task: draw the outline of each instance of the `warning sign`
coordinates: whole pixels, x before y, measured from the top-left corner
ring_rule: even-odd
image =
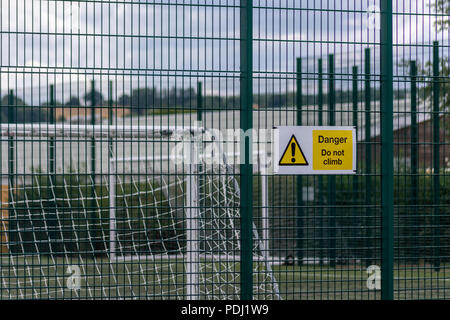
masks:
[[[353,144],[352,137],[353,133],[352,130],[313,130],[313,170],[352,170],[353,166]]]
[[[289,142],[286,147],[284,152],[279,162],[280,167],[281,166],[303,166],[308,165],[308,161],[307,161],[303,152],[294,134],[292,136]]]
[[[273,145],[273,155],[275,159],[273,171],[277,174],[293,174],[297,175],[306,174],[352,174],[356,173],[356,131],[354,127],[339,127],[323,126],[319,127],[307,126],[287,126],[274,128]]]

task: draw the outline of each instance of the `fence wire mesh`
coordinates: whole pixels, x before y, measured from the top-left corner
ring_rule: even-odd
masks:
[[[449,0],[392,1],[222,0],[115,1],[1,0],[0,19],[0,114],[1,136],[0,299],[331,299],[446,299],[450,296],[449,279],[450,147]],[[355,126],[357,141],[357,174],[296,176],[276,175],[272,173],[272,129],[276,126]],[[384,125],[392,119],[392,130]]]

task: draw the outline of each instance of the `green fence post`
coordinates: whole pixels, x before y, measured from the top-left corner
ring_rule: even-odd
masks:
[[[54,186],[56,181],[55,178],[55,141],[54,137],[50,137],[49,142],[49,168],[51,185],[52,187]],[[50,85],[50,93],[49,114],[49,123],[53,125],[55,124],[55,108],[54,89],[54,85]]]
[[[55,190],[56,182],[56,173],[55,166],[56,162],[55,155],[55,138],[50,136],[49,141],[49,160],[48,164],[49,166],[48,170],[49,174],[48,180],[49,184],[47,188],[47,195],[48,215],[46,221],[48,227],[49,239],[49,249],[53,252],[57,252],[62,249],[54,242],[59,239],[57,239],[57,223],[56,197],[56,188]],[[54,85],[50,85],[50,93],[49,112],[48,116],[50,125],[55,125],[55,98]]]
[[[433,44],[433,81],[432,85],[433,91],[433,133],[433,167],[434,171],[433,178],[433,207],[434,205],[433,216],[434,260],[434,267],[435,271],[440,271],[440,206],[440,139],[439,106],[440,85],[439,76],[439,44],[436,40]]]
[[[14,214],[14,218],[13,217],[14,207],[12,199],[14,199],[13,195],[14,187],[14,164],[15,160],[14,153],[14,138],[12,135],[8,135],[8,192],[8,217],[9,227],[8,238],[13,252],[15,251],[15,247],[14,243],[20,239],[14,239],[13,236],[14,231],[12,230],[11,226],[14,225],[14,228],[20,229],[18,218]],[[10,90],[8,98],[8,127],[15,123],[15,119],[14,115],[13,106],[15,104],[14,97],[14,91]],[[13,224],[13,219],[16,219],[16,220]]]
[[[412,258],[417,264],[419,259],[418,250],[417,234],[418,228],[418,212],[417,208],[418,204],[418,170],[417,172],[418,164],[418,143],[417,120],[417,88],[416,84],[417,80],[417,72],[416,61],[411,61],[410,64],[411,88],[411,128],[410,132],[411,146],[410,150],[411,154],[410,158],[411,160],[411,173],[412,179],[411,183],[412,195],[412,213],[413,217],[412,222],[413,225],[410,231],[412,242]]]
[[[253,300],[253,237],[252,231],[253,215],[253,176],[252,153],[252,135],[251,131],[253,127],[253,83],[252,79],[253,57],[253,7],[252,0],[241,0],[240,3],[240,67],[240,128],[244,134],[241,139],[241,162],[240,166],[241,196],[240,208],[241,218],[241,259],[240,278],[241,292],[240,296],[241,300]]]
[[[109,83],[109,88],[108,93],[109,91],[108,106],[108,122],[109,126],[112,126],[113,124],[113,83],[111,80]],[[109,157],[112,158],[113,156],[113,142],[111,136],[109,139]]]
[[[198,82],[197,87],[197,120],[198,122],[202,122],[203,106],[202,86],[202,82]]]
[[[203,206],[204,202],[202,201],[204,192],[204,188],[203,187],[205,179],[204,179],[202,159],[198,158],[200,160],[197,167],[197,172],[199,173],[198,182],[198,194],[199,196],[198,203],[200,214],[202,214],[203,210]],[[203,126],[203,103],[202,86],[202,82],[197,82],[197,121],[199,125]],[[196,146],[199,146],[200,149],[202,149],[203,145],[203,140],[198,143],[196,141]],[[203,154],[203,150],[202,150],[198,150],[198,154]]]
[[[358,138],[358,67],[353,65],[352,70],[352,123],[356,130],[356,135]],[[357,195],[359,194],[358,181],[358,176],[353,174],[352,181],[352,190],[354,199],[357,201]],[[353,212],[356,219],[358,211],[356,204],[353,210]]]
[[[8,153],[9,157],[8,164],[8,171],[9,175],[10,187],[9,189],[11,194],[14,184],[14,139],[10,134],[8,140],[9,141],[8,146]],[[8,121],[9,125],[15,124],[15,120],[13,106],[15,102],[14,101],[14,91],[10,90],[8,102]]]
[[[328,203],[329,213],[328,217],[329,225],[329,234],[330,266],[335,268],[336,264],[336,218],[336,178],[333,174],[328,177]],[[328,115],[328,122],[329,126],[336,126],[335,115],[335,90],[334,67],[334,55],[330,53],[329,58],[328,67],[329,79],[329,83],[328,102],[329,106]]]
[[[296,185],[297,215],[297,239],[296,243],[297,251],[297,261],[298,265],[302,265],[303,261],[303,205],[304,207],[303,198],[303,177],[300,175],[296,177]],[[302,126],[302,89],[301,58],[297,58],[296,63],[296,115],[296,122],[297,126]]]
[[[366,213],[366,231],[367,229],[366,238],[366,267],[372,265],[372,252],[371,248],[373,244],[372,234],[373,223],[371,206],[372,204],[372,180],[371,178],[372,170],[371,166],[372,162],[372,154],[371,131],[371,87],[370,83],[371,79],[370,56],[370,48],[365,48],[365,82],[364,80],[365,87],[365,159],[365,191]]]
[[[393,277],[394,255],[394,198],[393,180],[394,170],[393,161],[394,157],[393,150],[393,45],[392,12],[392,0],[381,0],[381,29],[380,33],[381,49],[381,145],[381,195],[382,201],[381,205],[382,213],[382,259],[381,282],[382,290],[381,295],[383,300],[392,300],[394,296]]]
[[[111,172],[111,160],[114,158],[113,141],[110,130],[113,123],[113,81],[109,81],[108,94],[108,152],[108,172],[109,188],[112,188],[109,191],[109,195],[107,195],[108,200],[108,207],[110,211],[110,219],[109,223],[110,233],[111,236],[111,231],[116,232],[117,227],[115,213],[113,218],[111,215],[111,211],[116,209],[112,205],[110,197],[114,198],[117,194],[117,177],[115,176],[117,172],[117,162],[114,162],[113,166],[113,172]],[[109,251],[111,256],[115,256],[116,250],[111,237],[109,237]],[[110,183],[112,178],[115,183]],[[117,103],[116,105],[116,113],[117,111]],[[110,191],[114,188],[113,192]],[[113,202],[115,205],[116,201]],[[103,193],[103,187],[102,190]]]
[[[93,136],[91,139],[91,176],[93,183],[94,188],[95,186],[96,161],[95,163],[96,158],[95,137]],[[95,82],[93,79],[91,82],[91,125],[95,127],[96,121],[95,108],[96,103],[95,90]]]
[[[320,234],[319,247],[320,248],[319,255],[319,262],[321,266],[323,266],[324,250],[324,234],[323,230],[324,224],[323,196],[324,193],[323,188],[323,179],[322,175],[319,175],[318,180],[318,186],[319,190],[318,195],[318,200],[320,221],[319,226],[320,230]],[[318,61],[318,125],[321,126],[323,125],[323,62],[321,58]]]
[[[96,190],[95,192],[96,169],[96,140],[93,134],[91,141],[90,153],[91,167],[91,179],[92,183],[91,190],[91,209],[92,211],[90,219],[91,226],[89,232],[90,230],[90,238],[91,236],[93,255],[95,255],[98,245],[96,238],[97,213],[96,196],[95,198]],[[95,82],[93,79],[91,82],[91,125],[94,127],[96,123],[95,106],[96,108],[95,86]]]

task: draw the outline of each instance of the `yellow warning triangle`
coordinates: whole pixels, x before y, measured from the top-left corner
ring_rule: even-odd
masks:
[[[303,152],[294,134],[291,138],[284,152],[280,159],[279,164],[281,166],[305,166],[309,165]]]

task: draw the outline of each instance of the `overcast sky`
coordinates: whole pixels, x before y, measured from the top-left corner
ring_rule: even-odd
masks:
[[[1,66],[0,90],[3,94],[9,88],[14,89],[30,103],[37,104],[46,100],[47,84],[56,83],[58,100],[67,100],[68,95],[80,95],[90,87],[90,80],[94,77],[98,85],[105,94],[108,81],[113,79],[117,96],[139,86],[172,87],[176,82],[179,87],[195,87],[199,75],[207,93],[237,94],[239,69],[239,1],[188,1],[155,1],[159,4],[140,4],[136,1],[96,1],[96,3],[79,1],[1,0],[0,24]],[[326,71],[326,54],[335,53],[336,72],[346,74],[354,64],[362,68],[363,48],[372,47],[372,68],[376,73],[379,68],[378,50],[379,34],[376,17],[367,12],[380,1],[334,1],[330,0],[272,1],[254,1],[254,52],[255,92],[273,92],[291,90],[294,86],[293,78],[295,70],[295,57],[303,57],[303,72],[317,72],[317,58],[323,57]],[[429,61],[430,49],[416,44],[429,44],[435,39],[448,46],[448,34],[434,32],[434,18],[428,5],[430,0],[416,1],[394,1],[394,41],[397,45],[393,51],[397,59]],[[308,91],[315,91],[313,79],[307,83]],[[448,47],[442,50],[448,54]]]

